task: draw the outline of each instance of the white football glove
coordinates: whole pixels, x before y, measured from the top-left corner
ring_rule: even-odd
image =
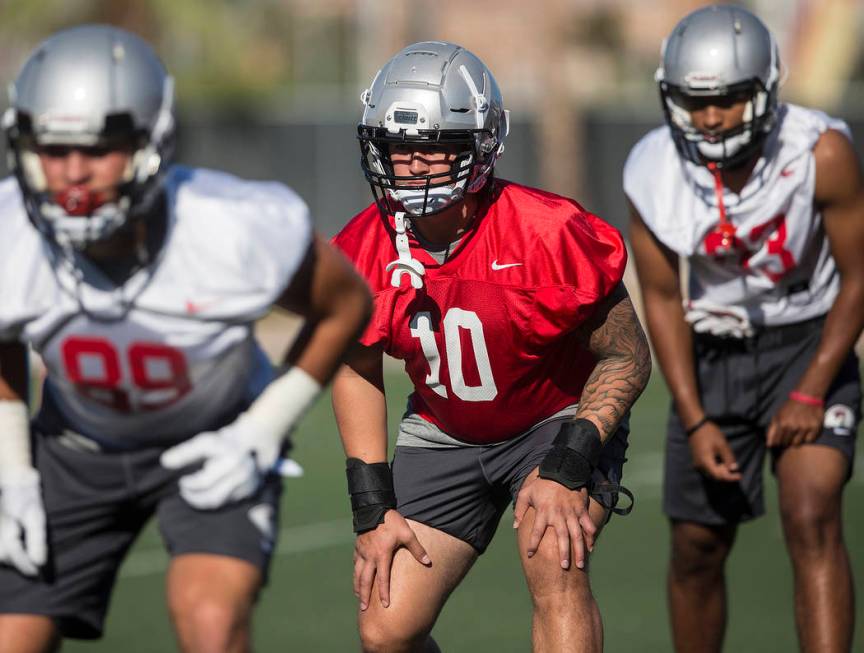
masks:
[[[203,461],[203,466],[200,470],[182,477],[179,482],[181,496],[192,506],[201,509],[214,509],[243,499],[254,494],[268,470],[275,464],[279,451],[265,438],[256,438],[256,433],[247,430],[242,420],[238,420],[215,432],[204,432],[165,451],[161,457],[162,466],[171,469],[179,469]]]
[[[42,500],[40,475],[32,465],[32,457],[30,447],[29,412],[26,404],[19,400],[0,400],[0,436],[2,443],[0,450],[0,564],[10,564],[23,574],[31,576],[37,575],[47,556],[46,516]]]
[[[283,441],[320,392],[322,386],[302,369],[294,367],[289,372],[273,381],[248,409],[230,424],[214,432],[204,432],[163,452],[160,461],[163,466],[170,469],[178,469],[201,462],[204,466],[199,470],[182,477],[179,482],[180,494],[192,506],[199,509],[213,509],[247,498],[256,492],[267,473],[275,471]]]
[[[46,518],[41,496],[41,479],[39,473],[31,467],[21,473],[18,478],[3,481],[0,485],[0,563],[10,564],[24,575],[36,576],[41,566],[45,564],[47,555]]]

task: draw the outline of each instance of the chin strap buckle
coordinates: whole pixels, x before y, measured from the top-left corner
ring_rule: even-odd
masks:
[[[391,285],[398,288],[401,284],[401,278],[403,274],[407,274],[413,288],[418,289],[424,287],[422,278],[425,273],[425,268],[421,262],[415,259],[411,255],[405,220],[405,213],[400,211],[396,213],[394,217],[396,234],[395,241],[398,259],[387,264],[385,271],[393,271],[391,278]]]

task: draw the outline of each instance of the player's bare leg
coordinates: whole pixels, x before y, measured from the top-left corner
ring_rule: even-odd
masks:
[[[792,560],[794,574],[796,623],[802,652],[829,653],[850,651],[854,622],[854,594],[851,568],[842,532],[842,491],[849,463],[842,453],[833,448],[817,445],[805,445],[786,450],[777,462],[777,474],[780,490],[780,508],[787,546]]]
[[[548,529],[534,555],[529,558],[526,553],[536,512],[533,507],[528,509],[519,525],[518,542],[520,556],[534,608],[532,622],[532,643],[534,651],[546,653],[573,651],[591,653],[603,651],[603,632],[601,614],[591,591],[587,569],[580,569],[572,565],[566,570],[561,568],[561,560],[556,537]],[[589,509],[592,520],[601,528],[606,516],[606,510],[592,498]]]
[[[52,618],[40,615],[18,614],[2,614],[0,618],[0,650],[4,653],[52,653],[59,651],[61,639]]]
[[[260,571],[250,563],[232,557],[206,554],[187,554],[178,556],[172,561],[166,580],[169,609],[181,650],[185,653],[244,653],[251,650],[250,626],[252,606],[262,580]]]
[[[385,609],[378,598],[377,580],[373,586],[368,609],[360,612],[358,619],[363,651],[367,653],[433,653],[440,650],[429,634],[446,600],[477,559],[477,551],[467,543],[441,531],[408,519],[411,527],[432,561],[428,567],[417,562],[407,549],[397,550],[392,567],[390,585],[390,605]]]
[[[679,653],[717,653],[721,652],[727,618],[726,603],[725,563],[734,542],[736,531],[734,526],[712,527],[690,522],[672,521],[672,554],[667,581],[671,624],[675,650]]]

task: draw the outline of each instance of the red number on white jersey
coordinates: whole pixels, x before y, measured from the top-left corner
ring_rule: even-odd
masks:
[[[67,376],[79,392],[91,399],[124,413],[162,408],[173,403],[189,392],[191,388],[186,361],[182,352],[159,343],[136,342],[131,344],[126,353],[132,384],[142,392],[133,399],[123,387],[120,355],[114,345],[107,339],[72,336],[61,344],[62,359]]]
[[[744,240],[735,234],[724,235],[717,229],[708,233],[704,240],[705,251],[709,256],[726,257],[734,253],[740,254],[740,263],[745,270],[763,274],[776,283],[797,265],[791,251],[785,248],[788,235],[786,215],[781,213],[765,223],[754,227]],[[755,268],[751,267],[751,259],[764,250],[767,257]],[[762,239],[768,231],[772,235],[763,243]]]
[[[788,236],[786,218],[786,214],[779,214],[766,223],[753,228],[749,235],[749,241],[755,245],[759,243],[766,231],[773,230],[773,232],[764,245],[771,258],[757,269],[763,273],[776,283],[787,273],[796,266],[796,262],[792,253],[784,247]],[[758,252],[754,252],[745,259],[743,266],[749,270],[749,259]],[[778,263],[779,269],[771,264]]]

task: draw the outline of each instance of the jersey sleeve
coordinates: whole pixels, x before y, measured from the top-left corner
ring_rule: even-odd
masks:
[[[656,128],[644,136],[632,149],[625,163],[623,174],[623,188],[626,196],[638,213],[648,230],[666,246],[680,256],[689,256],[693,254],[695,244],[693,240],[693,222],[691,216],[669,212],[670,198],[680,192],[680,184],[685,183],[681,171],[681,162],[667,126]]]
[[[266,313],[290,284],[305,258],[314,238],[312,221],[306,203],[289,188],[278,182],[247,181],[219,172],[196,169],[175,173],[171,181],[176,189],[177,227],[169,244],[170,264],[163,266],[162,274],[180,277],[196,298],[205,303],[209,298],[218,297],[211,310],[201,311],[202,316],[238,320],[256,319]]]
[[[653,222],[653,205],[652,198],[655,191],[655,184],[658,177],[651,172],[651,159],[657,159],[656,150],[657,150],[658,130],[654,130],[637,142],[631,150],[626,160],[623,171],[623,188],[627,197],[644,220]]]
[[[386,264],[382,260],[381,249],[389,240],[389,236],[382,232],[377,208],[373,205],[356,215],[330,242],[345,255],[369,286],[373,296],[373,314],[366,328],[358,340],[361,344],[368,347],[380,346],[386,349],[393,315],[395,299],[392,286],[387,285]]]
[[[532,318],[532,328],[539,343],[549,341],[576,328],[592,315],[600,303],[609,296],[622,280],[627,260],[627,253],[621,234],[613,227],[590,213],[584,212],[575,215],[564,223],[554,238],[550,239],[544,249],[552,283],[543,284],[536,292]]]
[[[52,273],[45,259],[44,250],[45,246],[41,237],[29,221],[20,196],[17,183],[12,177],[0,182],[0,279],[0,342],[18,341],[25,325],[43,314],[50,306],[58,301]]]
[[[274,303],[290,284],[304,260],[314,239],[314,232],[310,212],[304,201],[290,189],[279,183],[271,182],[266,184],[265,196],[257,209],[260,213],[252,218],[257,224],[247,231],[249,237],[244,254],[246,268],[252,278],[259,280],[265,294],[264,301],[268,306]]]

